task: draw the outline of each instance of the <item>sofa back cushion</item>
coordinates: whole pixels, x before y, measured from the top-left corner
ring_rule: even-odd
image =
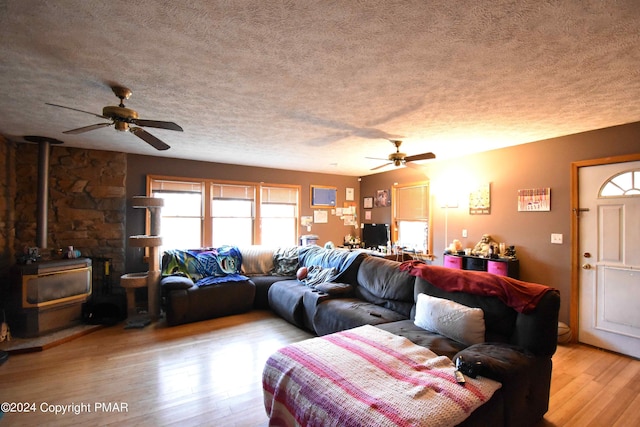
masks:
[[[411,314],[411,310],[414,304],[414,290],[415,278],[407,273],[399,270],[400,263],[373,256],[369,256],[363,259],[358,270],[357,279],[357,285],[354,291],[357,297],[364,300],[390,309],[402,314],[408,318]]]
[[[491,342],[501,342],[510,343],[515,330],[517,317],[518,313],[513,309],[507,306],[496,297],[492,297],[476,295],[460,292],[449,292],[441,289],[421,278],[417,276],[415,286],[415,292],[414,297],[416,302],[420,293],[451,300],[469,307],[479,308],[483,310],[486,332],[485,330],[486,341]],[[414,312],[412,317],[416,318]]]
[[[417,302],[418,294],[423,293],[437,297],[449,299],[470,307],[481,308],[484,312],[486,342],[502,342],[516,345],[522,347],[538,356],[550,357],[555,353],[557,344],[557,330],[560,302],[560,296],[558,291],[553,289],[545,293],[531,313],[520,313],[505,304],[497,297],[480,296],[461,292],[450,292],[440,289],[422,278],[416,277],[415,296]],[[415,316],[415,309],[411,317]]]
[[[321,269],[335,269],[336,275],[331,280],[344,283],[354,284],[356,279],[355,274],[360,263],[366,256],[363,252],[338,249],[328,249],[318,246],[306,246],[299,249],[299,261],[301,266],[310,267],[318,267]]]
[[[242,256],[242,263],[243,273],[246,275],[268,275],[274,268],[273,256],[276,248],[258,245],[252,245],[239,247]]]
[[[295,276],[300,265],[299,260],[299,252],[300,248],[295,246],[291,247],[280,247],[276,249],[273,255],[273,263],[274,267],[271,273],[272,275],[283,276]]]

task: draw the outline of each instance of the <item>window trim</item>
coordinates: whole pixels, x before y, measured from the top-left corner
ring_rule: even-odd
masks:
[[[392,195],[391,199],[392,205],[392,222],[393,226],[391,230],[391,237],[393,242],[398,241],[398,223],[399,221],[397,212],[398,208],[398,190],[413,187],[427,187],[427,196],[428,208],[427,212],[428,216],[427,218],[416,218],[415,221],[422,221],[426,220],[427,224],[427,237],[426,248],[427,252],[426,257],[433,257],[433,206],[429,180],[428,180],[400,184],[394,184],[392,188]],[[408,218],[404,218],[401,220],[412,220]]]
[[[152,197],[152,180],[163,181],[190,182],[200,184],[201,190],[201,200],[203,201],[201,205],[201,222],[204,220],[207,209],[207,203],[204,203],[206,193],[207,193],[204,180],[184,177],[186,178],[160,175],[146,175],[146,197]],[[148,235],[150,228],[150,214],[149,212],[146,213],[145,228]],[[201,223],[201,231],[200,241],[203,242],[205,233],[204,224]]]
[[[227,185],[236,185],[253,186],[255,191],[254,206],[255,211],[253,223],[253,233],[254,239],[253,244],[258,245],[262,244],[261,223],[261,213],[262,187],[268,187],[287,188],[297,190],[297,205],[295,223],[295,236],[298,236],[300,231],[300,221],[302,185],[258,182],[212,179],[204,178],[181,177],[150,174],[146,176],[146,193],[147,197],[151,197],[152,193],[152,181],[164,181],[189,182],[201,184],[202,194],[202,202],[201,233],[200,240],[202,243],[202,247],[212,246],[211,236],[212,230],[211,216],[212,184]],[[145,226],[148,234],[150,227],[150,216],[147,212]]]

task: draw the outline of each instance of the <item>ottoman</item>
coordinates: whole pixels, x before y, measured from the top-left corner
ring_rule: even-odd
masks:
[[[265,408],[271,425],[290,426],[361,426],[365,425],[386,426],[456,426],[466,423],[471,415],[492,400],[492,396],[502,386],[499,382],[486,378],[467,378],[464,386],[458,383],[454,374],[455,369],[450,359],[436,354],[403,338],[370,325],[307,340],[286,346],[270,356],[263,370],[263,393]],[[469,425],[501,425],[500,419],[493,419],[483,413],[484,419]]]

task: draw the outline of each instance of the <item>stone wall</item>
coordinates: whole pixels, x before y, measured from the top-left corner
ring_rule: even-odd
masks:
[[[112,283],[116,284],[125,266],[126,168],[126,155],[122,153],[72,148],[58,145],[51,147],[49,170],[49,197],[47,246],[45,255],[72,246],[85,256],[92,257],[111,258]],[[15,219],[15,234],[13,249],[18,255],[27,247],[36,246],[37,184],[38,145],[21,143],[15,146],[15,183],[16,191],[13,207]]]
[[[0,238],[0,278],[8,277],[8,272],[15,259],[15,252],[14,248],[15,244],[14,205],[16,187],[14,165],[15,167],[15,144],[8,141],[0,136]]]

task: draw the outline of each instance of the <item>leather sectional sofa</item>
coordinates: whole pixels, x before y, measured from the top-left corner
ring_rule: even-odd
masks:
[[[540,421],[548,409],[552,364],[551,358],[556,349],[560,295],[556,289],[480,272],[447,269],[443,267],[396,262],[363,253],[311,246],[284,250],[289,269],[278,269],[279,250],[258,247],[240,248],[246,280],[199,287],[179,277],[163,277],[161,283],[167,322],[171,325],[247,311],[253,308],[270,309],[294,325],[322,335],[370,324],[406,338],[415,343],[454,360],[460,357],[478,374],[502,382],[502,388],[486,403],[472,413],[462,426],[531,426]],[[442,305],[448,311],[450,305],[482,313],[481,339],[459,335],[477,327],[476,320],[457,320],[452,324],[432,325],[428,329],[415,325]],[[318,275],[300,280],[295,276],[301,266],[315,270]],[[291,263],[291,254],[298,252],[297,264]]]

